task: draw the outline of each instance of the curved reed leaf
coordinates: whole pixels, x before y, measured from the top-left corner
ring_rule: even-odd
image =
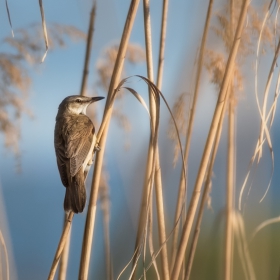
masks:
[[[45,59],[48,51],[49,46],[48,42],[48,38],[46,25],[44,11],[43,4],[42,0],[39,0],[40,11],[41,13],[42,25],[44,37],[45,42],[45,46],[46,50],[44,56],[43,54],[42,61],[40,62],[44,62]]]
[[[7,0],[5,1],[6,7],[6,9],[8,17],[9,22],[11,29],[12,37],[14,37],[14,32],[13,31],[11,19],[9,9]]]
[[[259,114],[261,118],[261,126],[259,134],[259,138],[257,142],[254,154],[251,159],[246,176],[239,195],[239,201],[238,206],[241,211],[242,196],[244,192],[248,179],[250,175],[250,171],[254,162],[257,156],[257,165],[258,165],[263,153],[263,146],[267,139],[268,148],[270,152],[272,164],[272,168],[270,178],[264,194],[260,200],[261,203],[266,195],[270,187],[274,170],[274,156],[272,143],[270,135],[270,132],[269,132],[273,122],[278,98],[277,90],[279,89],[279,73],[276,87],[276,91],[273,103],[270,108],[266,115],[267,107],[267,101],[273,76],[277,61],[278,56],[280,52],[280,40],[279,40],[270,69],[265,88],[264,95],[263,105],[261,109],[258,93],[258,68],[260,47],[261,39],[265,24],[269,16],[271,6],[273,1],[271,1],[263,21],[258,41],[256,54],[255,71],[255,95],[258,108]],[[269,118],[271,124],[267,125]]]
[[[241,214],[237,212],[233,212],[233,228],[237,241],[238,249],[241,261],[242,266],[246,279],[251,280],[256,280],[256,276],[253,267],[248,247],[248,243],[246,238],[244,221]]]
[[[146,83],[150,88],[157,105],[156,108],[156,119],[154,127],[151,121],[151,133],[154,134],[153,140],[152,140],[154,148],[156,147],[157,143],[157,139],[159,123],[159,112],[160,98],[162,98],[170,114],[174,124],[179,144],[182,161],[183,165],[184,165],[183,155],[183,151],[181,141],[179,135],[179,131],[175,119],[169,106],[164,96],[154,83],[145,77],[139,75],[135,75],[135,77],[138,77]],[[145,109],[148,113],[150,117],[150,114],[148,108],[143,98],[133,89],[129,87],[125,87],[123,86],[127,80],[133,77],[133,76],[122,79],[120,82],[116,89],[115,89],[110,102],[108,104],[112,106],[115,96],[120,89],[127,89],[131,93],[132,93]],[[140,257],[140,253],[138,253],[142,250],[144,241],[142,238],[141,246],[137,247],[134,253],[132,258],[119,275],[117,279],[119,279],[125,270],[132,261],[135,256],[138,262]],[[161,244],[160,248],[152,255],[152,260],[148,266],[147,271],[153,264],[154,260],[159,254],[162,248],[170,238],[173,232],[174,228],[173,228],[163,244]],[[179,217],[174,226],[178,224],[182,214],[184,203]],[[133,266],[133,271],[130,276],[132,278],[133,273],[136,268],[137,262]],[[186,181],[186,174],[184,170],[184,176]],[[140,280],[143,277],[141,276]],[[101,138],[102,132],[100,136]],[[184,168],[185,171],[185,165]],[[106,120],[106,115],[105,118]]]
[[[140,75],[135,75],[142,80],[148,85],[151,90],[154,99],[156,103],[156,115],[155,124],[151,123],[151,127],[152,141],[154,149],[156,148],[157,144],[158,131],[159,123],[159,117],[160,113],[159,109],[160,103],[160,98],[162,98],[173,120],[177,135],[181,153],[182,161],[184,165],[183,157],[183,153],[182,146],[179,135],[179,131],[175,120],[171,110],[165,98],[161,92],[154,83],[153,83],[148,79]],[[123,86],[127,80],[133,77],[133,76],[122,79],[114,91],[111,99],[108,103],[110,108],[113,104],[113,102],[118,91],[123,88],[127,90],[135,96],[136,98],[145,109],[150,116],[149,110],[143,98],[138,94],[136,90],[135,90],[130,87],[125,87]],[[144,237],[140,245],[140,246],[136,248],[132,258],[119,275],[117,279],[119,279],[125,270],[136,256],[137,261],[134,265],[129,280],[131,278],[136,268],[137,263],[140,257],[141,252],[143,248],[144,242]],[[163,246],[168,240],[172,234],[172,230],[166,240],[157,251],[153,254],[151,263],[148,265],[147,270],[152,265],[154,260],[160,252]],[[175,225],[179,222],[180,218],[179,218]],[[99,138],[102,134],[102,130],[99,136]],[[153,176],[150,180],[151,181],[153,180]],[[106,115],[104,119],[106,120]],[[102,129],[101,127],[99,131]],[[153,163],[155,159],[154,157]],[[186,173],[185,178],[186,180]]]
[[[134,89],[127,87],[123,87],[123,88],[128,90],[129,91],[135,96],[145,109],[147,112],[150,118],[151,118],[149,110],[144,100]]]
[[[251,240],[255,237],[258,232],[269,225],[276,223],[279,223],[280,221],[280,216],[274,218],[268,219],[263,222],[258,226],[255,229],[252,234],[251,239]]]

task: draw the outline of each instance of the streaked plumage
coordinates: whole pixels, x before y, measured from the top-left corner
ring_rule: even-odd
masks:
[[[103,99],[105,97],[99,97],[69,96],[63,100],[59,106],[56,121],[54,137],[54,141],[57,163],[62,183],[66,188],[66,192],[64,202],[64,208],[66,212],[71,210],[76,213],[82,212],[86,202],[85,178],[92,161],[93,150],[96,142],[95,134],[95,129],[90,119],[86,115],[86,108],[93,102]]]

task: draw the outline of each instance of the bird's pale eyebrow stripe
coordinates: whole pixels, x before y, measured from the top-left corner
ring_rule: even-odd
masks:
[[[83,103],[88,102],[78,98],[73,101],[74,102]]]

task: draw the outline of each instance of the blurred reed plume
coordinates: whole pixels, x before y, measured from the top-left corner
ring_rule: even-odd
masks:
[[[43,36],[41,26],[37,24],[33,24],[25,28],[14,30],[15,38],[7,37],[1,42],[7,50],[0,53],[0,73],[1,77],[0,86],[1,91],[0,96],[0,131],[4,136],[6,146],[17,155],[20,151],[18,145],[20,137],[20,124],[21,116],[25,114],[32,116],[32,109],[27,105],[30,89],[32,82],[31,76],[32,68],[35,64],[40,62],[44,49],[42,42],[37,39]],[[51,24],[48,26],[49,34],[49,45],[51,50],[67,46],[67,39],[76,40],[85,40],[85,33],[72,26],[68,26],[57,24]]]

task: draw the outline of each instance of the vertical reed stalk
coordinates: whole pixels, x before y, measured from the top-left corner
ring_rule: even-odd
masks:
[[[129,9],[120,44],[119,49],[114,68],[109,88],[107,100],[102,123],[99,131],[97,135],[97,143],[101,146],[101,151],[97,153],[95,163],[90,196],[83,241],[81,257],[80,263],[79,280],[87,280],[88,276],[91,249],[94,230],[94,226],[96,213],[96,206],[101,174],[106,141],[109,125],[110,119],[112,112],[111,99],[113,95],[114,90],[117,86],[120,79],[130,34],[132,29],[138,6],[140,0],[132,0]]]
[[[190,112],[190,116],[187,130],[186,135],[185,151],[184,156],[184,161],[187,169],[188,164],[187,164],[192,133],[195,113],[196,109],[198,95],[200,83],[200,79],[202,70],[204,55],[205,46],[208,33],[213,4],[213,0],[209,0],[208,10],[207,12],[203,34],[199,54],[195,85],[194,94],[192,105]],[[175,259],[177,252],[177,248],[179,229],[179,223],[176,223],[180,217],[180,215],[184,199],[186,199],[186,193],[187,183],[184,176],[184,169],[183,171],[184,166],[183,164],[182,168],[179,188],[174,221],[175,225],[172,244],[172,256],[171,267],[173,267]],[[187,171],[186,169],[186,174],[188,174]]]
[[[228,146],[227,181],[226,202],[225,237],[225,243],[224,260],[225,264],[224,271],[224,280],[231,280],[233,271],[233,235],[233,206],[234,197],[235,167],[235,127],[234,104],[233,79],[232,80],[229,89],[229,102],[228,133]],[[231,38],[233,38],[233,0],[230,0],[230,26]]]
[[[157,206],[158,226],[159,238],[160,244],[163,244],[160,256],[161,256],[162,270],[163,280],[169,280],[170,278],[169,266],[168,259],[168,254],[166,240],[166,231],[165,222],[164,207],[163,200],[162,185],[161,168],[160,170],[159,157],[158,148],[157,146],[156,153],[156,163],[155,180],[155,184],[156,198]]]
[[[69,253],[70,244],[71,236],[71,229],[70,227],[69,232],[67,238],[62,254],[60,263],[60,267],[58,276],[58,280],[66,280],[67,270],[68,261]],[[68,216],[65,212],[64,219],[64,226],[66,222],[67,224],[67,220]]]
[[[227,185],[226,208],[226,217],[225,240],[225,261],[224,280],[232,280],[233,252],[233,233],[232,222],[233,208],[234,190],[234,186],[235,178],[234,180],[235,160],[235,124],[234,107],[233,100],[229,100],[229,112],[228,135],[228,153],[227,176]],[[233,98],[233,96],[230,97]],[[232,91],[231,94],[232,96]]]
[[[163,0],[162,18],[161,25],[161,31],[160,42],[159,53],[158,64],[157,83],[157,87],[161,90],[162,85],[162,81],[164,65],[164,53],[165,49],[166,33],[167,22],[168,4],[168,0]]]
[[[154,174],[153,175],[154,169],[154,159],[155,153],[154,146],[152,142],[152,138],[150,138],[150,142],[148,152],[146,167],[145,179],[143,189],[138,227],[137,235],[135,245],[135,249],[137,252],[133,260],[133,266],[136,265],[136,262],[139,252],[141,246],[140,245],[144,236],[145,230],[147,224],[148,212],[146,212],[151,210],[149,203],[151,204],[151,200],[149,200],[149,195],[152,191],[152,185]],[[150,20],[150,15],[149,0],[143,0],[143,4],[145,39],[146,51],[147,67],[147,71],[149,80],[153,82],[154,76],[153,70],[152,47],[151,27]],[[150,109],[151,121],[154,128],[156,111],[155,107],[155,103],[150,87],[149,90],[149,103]],[[131,279],[136,279],[136,269]]]
[[[213,169],[220,141],[226,106],[224,106],[223,109],[217,130],[217,132],[214,144],[213,151],[211,155],[211,159],[210,161],[204,188],[201,201],[197,219],[195,226],[195,230],[192,238],[190,252],[188,257],[187,262],[186,272],[184,280],[189,280],[191,272],[193,261],[195,254],[198,240],[200,232],[200,228],[203,216],[204,210],[208,197],[208,195],[210,191],[212,178]]]
[[[80,95],[85,96],[86,94],[85,90],[86,88],[87,81],[89,70],[88,71],[89,65],[91,52],[92,46],[92,41],[94,28],[94,24],[96,9],[96,2],[94,1],[91,11],[90,16],[89,26],[88,30],[87,41],[85,57],[83,74],[81,86]]]
[[[84,66],[80,93],[81,97],[86,95],[86,89],[87,79],[89,71],[89,66],[91,51],[92,42],[94,26],[95,13],[96,9],[96,2],[94,1],[92,9],[90,14],[90,18],[88,31],[86,48]],[[70,228],[66,243],[61,257],[61,261],[58,279],[61,280],[65,280],[66,278],[67,269],[68,261],[68,257],[70,244],[71,228]],[[65,223],[67,219],[67,214],[65,214]]]
[[[160,256],[161,256],[162,270],[163,280],[170,280],[170,275],[168,259],[168,254],[166,240],[166,233],[165,220],[163,199],[162,186],[162,181],[160,163],[158,147],[157,146],[156,153],[156,159],[155,182],[155,186],[157,207],[158,225],[159,238],[160,244],[164,244]],[[165,43],[167,20],[168,4],[168,0],[164,0],[163,2],[162,15],[161,30],[160,43],[158,63],[157,84],[158,89],[161,90],[164,64],[164,55]]]
[[[233,44],[228,60],[226,67],[224,76],[219,95],[215,110],[205,146],[196,181],[188,210],[186,219],[184,223],[181,240],[180,239],[179,249],[175,260],[174,267],[172,271],[172,280],[177,280],[179,276],[185,253],[188,242],[189,236],[197,208],[201,190],[210,156],[218,125],[221,115],[223,107],[228,98],[227,91],[232,73],[233,68],[238,49],[243,28],[246,17],[249,0],[244,0],[241,9],[237,28],[234,39]]]
[[[58,245],[56,253],[50,271],[48,278],[48,280],[53,280],[55,275],[56,270],[61,256],[63,250],[68,237],[69,232],[74,214],[71,210],[70,212],[67,219],[65,223],[64,229],[62,233],[60,241]]]

